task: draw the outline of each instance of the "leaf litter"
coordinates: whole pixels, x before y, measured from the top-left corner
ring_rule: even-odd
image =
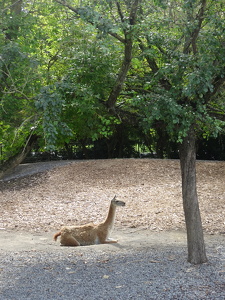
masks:
[[[181,190],[181,180],[179,160],[143,159],[114,159],[110,160],[98,160],[74,161],[62,166],[58,166],[46,172],[46,165],[43,173],[39,165],[37,174],[33,170],[38,164],[29,165],[32,174],[24,176],[20,170],[20,176],[14,179],[4,181],[0,181],[0,202],[1,208],[0,229],[39,232],[48,232],[60,229],[61,225],[79,225],[91,222],[97,223],[103,221],[107,214],[109,204],[114,195],[119,199],[126,202],[126,206],[117,210],[115,226],[122,227],[146,229],[155,231],[178,230],[185,228]],[[200,207],[204,231],[211,234],[225,233],[225,162],[211,161],[197,161],[197,184]]]

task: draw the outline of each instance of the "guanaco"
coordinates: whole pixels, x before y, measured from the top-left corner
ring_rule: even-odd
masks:
[[[115,195],[111,201],[107,217],[106,217],[105,221],[99,224],[94,224],[92,223],[80,226],[63,226],[59,232],[54,235],[54,240],[56,241],[58,236],[61,236],[61,245],[66,246],[81,246],[99,244],[114,243],[118,242],[109,238],[110,233],[112,232],[115,219],[116,207],[121,206],[125,206],[125,202],[117,200]]]

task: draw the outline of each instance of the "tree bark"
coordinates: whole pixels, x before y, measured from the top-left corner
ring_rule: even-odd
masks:
[[[191,129],[188,133],[187,137],[183,141],[180,148],[180,160],[182,180],[182,189],[183,205],[185,217],[186,226],[187,234],[188,258],[188,262],[195,264],[199,264],[207,262],[203,233],[200,211],[198,201],[197,191],[196,184],[196,154],[195,135],[194,130]]]

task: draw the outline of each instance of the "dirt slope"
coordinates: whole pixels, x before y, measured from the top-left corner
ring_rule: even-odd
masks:
[[[138,159],[116,159],[110,160],[76,161],[46,172],[46,164],[43,173],[40,164],[36,174],[33,168],[37,168],[38,164],[20,166],[20,173],[19,178],[4,181],[0,181],[0,203],[1,207],[0,228],[2,229],[36,232],[51,232],[59,229],[61,225],[82,224],[89,222],[98,222],[103,220],[107,213],[109,202],[115,194],[122,200],[126,202],[126,207],[118,209],[116,219],[116,227],[145,228],[156,231],[184,229],[184,221],[181,194],[181,187],[180,168],[178,160]],[[198,192],[204,230],[209,233],[225,233],[225,162],[214,162],[198,161],[197,166]],[[24,177],[22,169],[27,169],[28,167],[34,171]]]

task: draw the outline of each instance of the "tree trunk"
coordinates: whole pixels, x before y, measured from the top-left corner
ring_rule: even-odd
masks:
[[[1,165],[0,166],[0,179],[11,171],[23,161],[31,150],[35,142],[37,141],[38,137],[37,135],[32,135],[27,142],[26,146],[17,154],[11,157]]]
[[[207,260],[205,249],[203,233],[197,193],[196,182],[196,157],[195,136],[194,131],[190,130],[187,137],[183,141],[180,148],[180,160],[182,180],[182,187],[183,205],[185,217],[186,226],[187,234],[188,256],[188,262],[194,264],[198,264],[205,263]]]

